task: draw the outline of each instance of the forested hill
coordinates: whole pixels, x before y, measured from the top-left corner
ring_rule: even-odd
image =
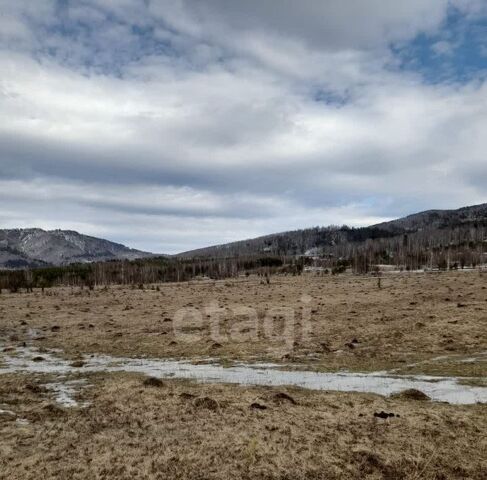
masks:
[[[411,249],[413,242],[416,248],[425,248],[449,244],[459,245],[465,242],[477,243],[487,238],[487,204],[465,207],[455,210],[430,210],[395,220],[363,228],[352,228],[345,226],[318,227],[300,230],[284,232],[251,239],[184,252],[178,255],[185,258],[198,257],[231,257],[261,254],[284,255],[318,255],[323,254],[348,256],[348,250],[367,244],[372,248],[379,245],[383,246],[385,240],[390,244],[401,243],[405,246],[404,234],[409,236],[408,244]]]
[[[414,232],[426,228],[436,228],[441,229],[456,228],[467,225],[479,223],[482,224],[487,220],[487,203],[478,205],[465,207],[454,210],[430,210],[423,212],[410,215],[406,217],[391,221],[382,223],[374,226],[376,228],[394,233],[400,233]]]

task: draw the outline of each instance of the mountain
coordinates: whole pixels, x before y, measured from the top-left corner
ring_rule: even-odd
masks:
[[[351,228],[347,226],[336,226],[320,227],[284,232],[180,253],[178,257],[185,258],[229,257],[262,254],[285,255],[305,255],[325,254],[342,256],[345,250],[360,245],[371,244],[386,246],[385,242],[388,238],[388,244],[404,241],[403,236],[408,234],[410,241],[421,242],[424,251],[429,245],[447,243],[453,241],[460,245],[463,241],[483,241],[487,232],[487,203],[453,210],[430,210],[395,220],[361,228]]]
[[[395,220],[375,225],[376,228],[386,230],[393,233],[414,232],[426,228],[436,228],[440,229],[453,228],[470,223],[481,222],[487,220],[487,203],[479,205],[464,207],[454,210],[430,210],[414,214]]]
[[[131,260],[151,256],[151,253],[131,249],[123,245],[106,240],[84,235],[74,231],[62,230],[47,231],[37,228],[28,229],[6,229],[0,230],[0,268],[32,268],[46,266],[56,266],[74,263],[84,263],[97,261],[118,260]]]
[[[398,263],[417,266],[436,260],[441,261],[446,254],[448,263],[454,255],[461,263],[483,261],[487,247],[487,203],[453,210],[430,210],[395,220],[361,228],[351,228],[347,226],[337,226],[319,227],[285,232],[184,252],[177,255],[175,259],[204,258],[229,258],[262,255],[293,256],[299,255],[318,256],[336,259],[346,259],[350,262],[357,262],[359,258],[366,258],[369,263]],[[50,231],[34,228],[24,229],[0,230],[0,268],[15,269],[112,260],[129,260],[155,256],[150,253],[131,249],[123,245],[71,231],[57,230]]]

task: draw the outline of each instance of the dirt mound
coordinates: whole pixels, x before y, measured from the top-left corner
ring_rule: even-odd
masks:
[[[81,360],[76,360],[71,363],[70,366],[74,368],[80,368],[84,366],[85,364],[86,363]]]
[[[209,397],[199,397],[194,400],[193,405],[197,408],[201,408],[216,411],[220,409],[220,407],[219,403],[215,400]]]
[[[162,380],[158,378],[154,377],[149,377],[145,379],[143,383],[146,386],[153,387],[157,387],[159,388],[164,386],[164,384]]]
[[[294,405],[298,405],[297,404],[293,397],[284,392],[279,392],[275,394],[273,398],[275,402],[280,404],[286,402],[290,403]]]
[[[403,399],[416,400],[423,401],[430,400],[430,397],[421,391],[416,389],[408,389],[399,393],[391,395],[391,398]]]

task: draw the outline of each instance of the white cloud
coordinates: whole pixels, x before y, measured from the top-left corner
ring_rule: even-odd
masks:
[[[442,40],[437,42],[432,45],[432,50],[439,55],[444,55],[449,56],[453,55],[456,46],[452,43],[448,41]]]
[[[391,68],[395,60],[387,46],[390,41],[404,42],[420,32],[440,29],[449,1],[382,2],[336,1],[282,2],[277,10],[274,2],[150,2],[148,10],[138,1],[81,1],[57,15],[48,1],[38,13],[29,2],[0,2],[0,7],[16,20],[0,40],[0,189],[3,227],[35,226],[71,228],[129,243],[133,247],[170,252],[282,230],[328,223],[364,224],[425,208],[446,208],[485,201],[487,105],[487,85],[481,80],[464,85],[426,85],[418,75]],[[63,14],[70,28],[79,28],[80,42],[52,28]],[[455,3],[470,15],[478,14],[477,4],[463,0]],[[14,45],[9,41],[17,35],[24,42]],[[91,30],[79,26],[80,22],[96,27]],[[135,32],[134,25],[148,35]]]

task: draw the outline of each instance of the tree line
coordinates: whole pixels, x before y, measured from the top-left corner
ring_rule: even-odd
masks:
[[[166,282],[181,282],[197,278],[220,279],[253,274],[264,276],[277,274],[300,275],[306,267],[321,267],[319,271],[337,274],[350,270],[355,273],[362,274],[377,271],[382,264],[405,270],[415,270],[424,268],[440,270],[474,268],[487,262],[487,226],[485,222],[462,223],[450,228],[425,227],[413,232],[397,234],[385,233],[379,228],[370,230],[352,229],[346,227],[309,230],[312,240],[305,235],[299,248],[294,243],[294,237],[282,237],[269,251],[245,254],[228,250],[225,255],[209,257],[165,257],[77,264],[65,266],[0,271],[0,288],[15,291],[37,288],[43,289],[55,286],[72,286],[92,288],[98,285],[139,285]],[[327,241],[309,252],[308,247],[315,242],[317,236]]]
[[[264,276],[279,273],[298,274],[303,271],[304,260],[271,256],[259,256],[249,257],[210,259],[151,258],[145,259],[102,262],[53,267],[17,270],[6,270],[0,271],[0,289],[7,289],[14,292],[24,289],[29,290],[36,288],[44,289],[56,286],[65,286],[93,288],[99,285],[139,285],[169,282],[177,282],[188,281],[196,278],[217,280],[252,273]]]

